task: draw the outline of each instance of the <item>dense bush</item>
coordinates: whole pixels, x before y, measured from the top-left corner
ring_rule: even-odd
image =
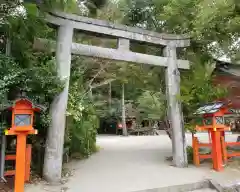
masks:
[[[193,148],[191,146],[187,146],[187,156],[188,162],[189,164],[193,164]]]
[[[86,72],[83,66],[82,60],[79,56],[79,58],[75,58],[72,62],[71,76],[70,80],[69,97],[68,108],[67,125],[66,136],[65,134],[66,142],[66,148],[69,148],[69,152],[72,157],[83,158],[90,156],[94,152],[96,151],[96,139],[97,129],[99,125],[98,118],[96,114],[96,111],[92,102],[88,94],[88,90],[85,86],[86,78],[85,80]]]
[[[66,141],[66,145],[69,145],[69,150],[71,157],[80,158],[84,158],[89,157],[94,151],[95,153],[97,149],[96,144],[96,139],[98,124],[98,119],[96,115],[94,115],[94,109],[92,105],[87,103],[80,103],[75,107],[71,108],[71,113],[69,113],[68,120],[67,130],[69,131],[67,135],[68,137]]]

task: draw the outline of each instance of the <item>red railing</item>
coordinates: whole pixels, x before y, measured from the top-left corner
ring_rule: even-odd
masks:
[[[31,161],[32,149],[32,145],[28,144],[26,148],[26,155],[25,162],[26,166],[25,177],[25,182],[29,182],[30,180],[30,173]],[[6,155],[5,160],[8,161],[16,161],[16,155]],[[15,170],[9,170],[4,173],[4,176],[14,176],[15,174]]]
[[[200,154],[199,150],[201,146],[202,147],[207,147],[211,148],[212,147],[211,143],[200,143],[198,139],[198,138],[193,136],[193,162],[195,166],[199,166],[200,164],[200,160],[203,159],[210,159],[212,158],[212,154]]]
[[[200,164],[200,160],[203,159],[211,159],[213,158],[212,154],[200,154],[199,149],[200,151],[200,147],[207,147],[212,148],[212,143],[200,143],[197,137],[193,136],[192,138],[193,152],[193,162],[195,166],[199,166]],[[228,152],[228,148],[226,147],[240,146],[240,142],[226,142],[224,136],[221,136],[221,147],[222,157],[223,163],[227,163],[228,159],[228,158],[240,156],[240,152]],[[211,139],[210,140],[211,142]]]
[[[240,156],[240,152],[229,152],[227,151],[227,147],[229,146],[233,147],[234,146],[240,146],[240,142],[225,142],[225,141],[224,137],[221,137],[221,141],[223,154],[223,159],[224,163],[227,163],[228,159],[228,158],[233,157],[235,157]]]

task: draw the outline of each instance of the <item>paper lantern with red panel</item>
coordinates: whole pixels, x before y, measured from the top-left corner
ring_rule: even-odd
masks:
[[[12,125],[10,129],[5,132],[6,135],[16,135],[17,137],[17,144],[16,161],[16,165],[15,170],[16,168],[15,179],[15,184],[14,191],[17,192],[24,192],[25,174],[26,169],[25,169],[26,147],[26,140],[28,135],[31,134],[37,134],[37,130],[34,129],[33,124],[34,116],[34,112],[38,112],[42,110],[44,108],[33,104],[29,99],[25,98],[21,98],[17,100],[16,100],[11,108],[12,110]]]
[[[202,121],[200,125],[196,125],[195,130],[198,132],[203,131],[208,132],[210,136],[209,141],[210,139],[211,146],[209,145],[212,148],[211,157],[213,161],[213,169],[217,171],[221,171],[223,169],[222,152],[221,140],[221,136],[224,136],[224,132],[226,131],[230,131],[230,127],[225,125],[224,119],[224,115],[229,112],[229,106],[222,102],[218,102],[214,103],[211,103],[201,107],[196,111],[195,115],[199,115],[202,117]],[[202,144],[202,146],[207,146],[207,144]],[[196,145],[194,142],[193,145],[194,148]],[[194,139],[193,137],[193,142],[195,141]]]

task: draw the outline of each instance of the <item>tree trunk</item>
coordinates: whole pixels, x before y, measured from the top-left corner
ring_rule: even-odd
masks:
[[[11,56],[11,40],[8,38],[7,37],[6,44],[6,54],[7,56]]]
[[[109,109],[111,113],[111,111],[112,97],[112,86],[110,81],[109,86],[109,94],[108,92],[109,96],[108,101],[109,99],[108,103],[109,101]]]
[[[125,111],[126,113],[125,104],[125,93],[124,82],[122,85],[122,128],[123,132],[122,130],[123,136],[128,136],[128,133],[126,125],[126,115]]]

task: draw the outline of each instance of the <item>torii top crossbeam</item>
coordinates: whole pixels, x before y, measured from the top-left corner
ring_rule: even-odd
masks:
[[[153,55],[138,53],[134,52],[130,50],[130,40],[148,43],[152,44],[159,45],[159,48],[166,47],[175,49],[181,47],[186,47],[190,45],[190,40],[188,36],[182,35],[162,34],[138,28],[123,25],[115,24],[100,20],[59,12],[56,12],[47,14],[46,21],[56,26],[67,26],[74,29],[88,33],[95,33],[93,34],[109,37],[113,37],[118,39],[118,49],[107,48],[96,46],[77,43],[72,42],[71,49],[71,53],[84,56],[96,57],[113,60],[129,62],[138,63],[168,67],[169,65],[168,57],[157,56]],[[44,39],[37,39],[35,43],[35,48],[41,50],[45,50],[46,48],[50,48],[55,52],[56,42],[51,41]],[[189,62],[186,60],[177,59],[177,68],[184,69],[189,69]],[[49,46],[49,42],[51,46]]]
[[[190,44],[190,40],[189,36],[185,35],[163,34],[139,28],[134,27],[130,27],[125,25],[116,24],[101,20],[69,14],[61,12],[50,13],[47,17],[47,21],[55,25],[66,25],[71,24],[76,29],[92,32],[99,33],[111,36],[144,42],[161,45],[167,46],[170,41],[174,43],[176,47],[188,47]]]

